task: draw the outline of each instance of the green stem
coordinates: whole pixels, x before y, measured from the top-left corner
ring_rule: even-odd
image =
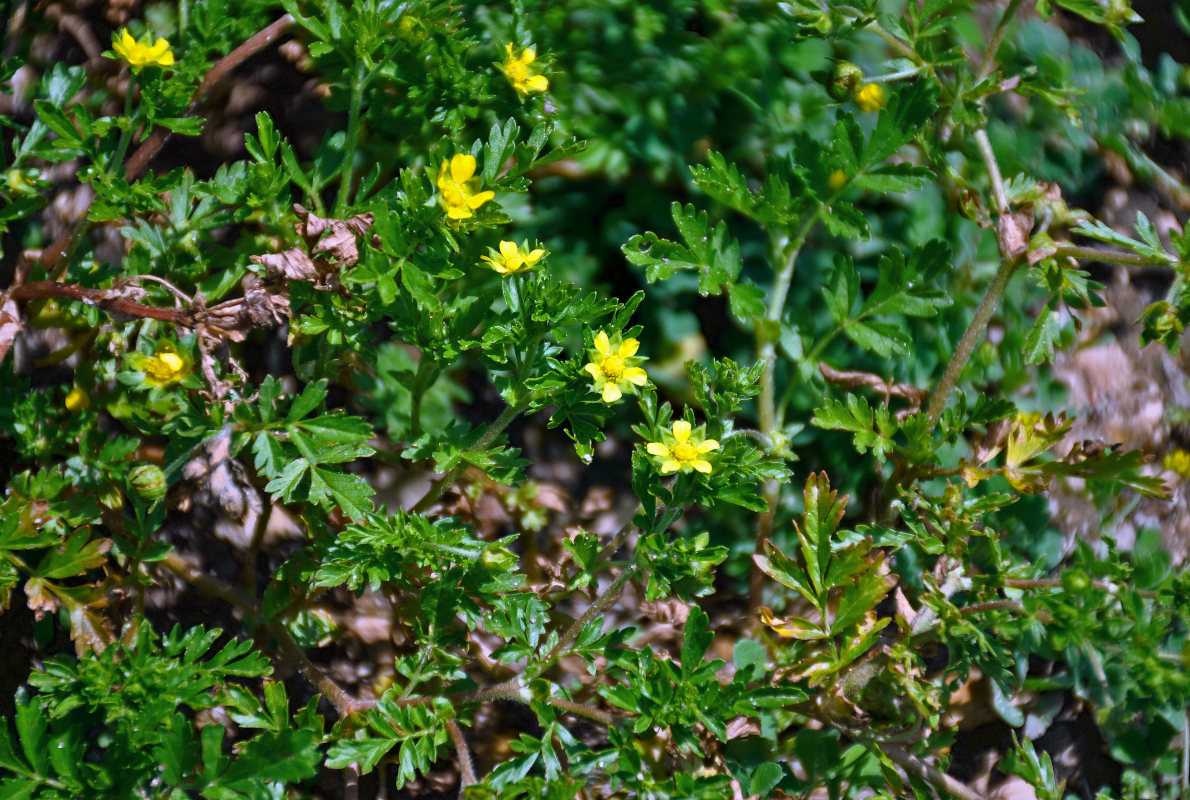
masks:
[[[926,412],[929,421],[928,430],[932,433],[951,394],[954,390],[962,371],[986,329],[1007,286],[1019,263],[1019,259],[1005,259],[1001,264],[975,314],[950,359],[935,391],[931,397]]]
[[[116,169],[124,163],[124,157],[131,140],[135,127],[134,121],[132,117],[132,102],[137,84],[137,74],[134,70],[130,76],[128,88],[126,93],[122,118],[126,121],[126,125],[123,129],[116,149],[107,169],[108,174],[114,176]]]
[[[528,400],[507,407],[474,445],[468,448],[468,453],[484,449],[493,442],[528,405]],[[445,491],[455,482],[465,467],[465,463],[460,461],[431,486],[425,495],[412,509],[415,513],[423,513],[440,498]]]
[[[1053,255],[1057,257],[1070,257],[1078,259],[1131,266],[1146,267],[1163,267],[1172,268],[1178,262],[1172,257],[1165,259],[1157,259],[1135,253],[1100,250],[1090,247],[1059,243]]]
[[[362,62],[357,67],[350,86],[348,126],[343,161],[340,168],[340,183],[335,206],[335,215],[341,217],[345,212],[352,181],[353,163],[362,120],[361,113],[362,98],[368,75]]]
[[[998,216],[997,229],[997,241],[1001,251],[1001,263],[986,293],[969,325],[946,366],[944,373],[927,407],[928,431],[933,431],[948,400],[955,388],[962,371],[985,331],[1013,274],[1021,263],[1023,254],[1008,252],[1003,230],[1006,218],[1010,219],[1009,201],[999,166],[986,131],[982,128],[975,131],[973,136],[989,173],[994,204]]]
[[[603,593],[599,595],[583,615],[572,623],[562,635],[557,643],[543,659],[525,670],[520,679],[526,683],[541,674],[558,658],[565,653],[566,649],[575,641],[585,627],[608,607],[619,595],[624,586],[638,571],[635,565],[624,569]]]
[[[976,74],[975,83],[978,83],[990,75],[995,67],[996,55],[1005,35],[1009,23],[1012,19],[1023,0],[1010,0],[990,39],[983,59]]]

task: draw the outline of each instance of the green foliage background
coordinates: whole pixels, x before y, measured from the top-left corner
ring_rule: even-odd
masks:
[[[1131,504],[1158,502],[1190,474],[1190,456],[1080,440],[1049,364],[1080,337],[1111,269],[1148,269],[1160,277],[1132,339],[1177,354],[1190,312],[1188,239],[1142,214],[1125,230],[1095,217],[1106,183],[1123,172],[1170,218],[1185,219],[1184,159],[1190,134],[1187,67],[1133,38],[1141,20],[1125,0],[773,2],[249,2],[189,1],[66,15],[12,2],[5,42],[0,323],[0,609],[3,613],[0,794],[17,798],[462,796],[467,797],[982,797],[961,697],[976,691],[995,735],[993,785],[1016,780],[1036,797],[1186,797],[1188,576],[1153,528],[1122,549],[1113,536]],[[579,491],[604,482],[626,501],[618,531],[590,532],[550,500],[543,479],[558,462]],[[609,405],[590,386],[599,333],[638,341],[650,381]],[[1099,540],[1066,542],[1043,499],[1054,488],[1081,493],[1100,512]],[[132,68],[103,46],[123,24],[137,36],[168,37],[176,63]],[[365,648],[342,621],[358,597],[381,598],[390,635],[383,648]],[[477,164],[466,194],[495,193],[462,219],[450,219],[446,182],[463,154]],[[667,474],[649,442],[677,453],[684,420],[712,468]],[[505,240],[549,251],[540,267],[506,276],[484,267]],[[533,49],[548,92],[517,92],[505,48]],[[1054,766],[1045,732],[1075,718],[1080,763]],[[524,708],[520,721],[492,720],[494,700]],[[1168,19],[1187,34],[1186,7],[1174,3]],[[368,666],[344,677],[343,652]],[[229,84],[260,103],[245,113]]]

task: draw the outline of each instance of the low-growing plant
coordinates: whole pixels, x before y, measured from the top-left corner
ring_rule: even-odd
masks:
[[[461,796],[468,798],[988,797],[1186,797],[1190,579],[1168,552],[1172,532],[1137,525],[1136,505],[1166,498],[1190,457],[1090,436],[1048,366],[1092,332],[1112,270],[1150,270],[1162,288],[1140,308],[1130,342],[1177,353],[1190,312],[1190,238],[1140,212],[1127,232],[1089,211],[1105,162],[1180,212],[1190,192],[1153,151],[1190,140],[1186,69],[1168,57],[1149,63],[1128,28],[1142,22],[1126,0],[780,2],[387,2],[189,0],[138,7],[13,4],[4,46],[0,436],[6,489],[0,507],[0,603],[3,647],[0,794],[12,798]],[[1066,538],[1060,494],[1078,495],[1096,520],[1086,539]],[[1081,719],[1073,767],[1048,735],[1057,720]],[[975,753],[969,731],[984,722],[1000,737]]]

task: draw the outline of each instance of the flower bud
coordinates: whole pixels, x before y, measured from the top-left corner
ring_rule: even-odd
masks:
[[[828,92],[833,99],[841,102],[850,98],[860,86],[864,77],[862,70],[852,62],[842,61],[836,64],[831,74]]]
[[[484,548],[481,555],[481,562],[485,568],[495,571],[506,571],[516,567],[518,557],[500,542],[490,542]]]
[[[143,464],[133,469],[129,475],[129,482],[131,486],[140,497],[147,500],[157,500],[164,496],[168,488],[168,484],[164,473],[158,466],[150,464]]]
[[[65,408],[72,413],[77,412],[90,406],[90,397],[86,391],[76,385],[70,391],[67,395],[64,401]]]

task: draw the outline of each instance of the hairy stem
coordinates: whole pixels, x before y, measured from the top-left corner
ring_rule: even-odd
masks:
[[[458,755],[458,765],[460,772],[460,786],[465,787],[477,783],[471,752],[460,727],[454,719],[447,719],[446,726]]]
[[[978,308],[946,366],[944,373],[927,406],[928,430],[933,431],[950,396],[956,387],[963,369],[982,337],[997,308],[1009,281],[1020,264],[1023,254],[1008,252],[1004,230],[1007,224],[1015,224],[1011,219],[1005,185],[992,146],[985,130],[979,128],[973,135],[989,174],[995,208],[998,214],[997,239],[1001,252],[1001,263]]]
[[[618,597],[624,586],[637,572],[637,567],[633,565],[625,568],[608,587],[605,591],[597,597],[583,615],[573,622],[561,636],[558,642],[542,660],[525,671],[521,679],[527,681],[536,677],[546,670],[578,637],[586,626],[599,615]]]
[[[160,563],[188,583],[204,593],[222,600],[239,609],[246,619],[252,617],[260,621],[275,640],[284,657],[318,690],[323,693],[342,716],[348,716],[371,705],[356,698],[312,663],[304,651],[291,636],[283,624],[268,619],[257,601],[235,588],[201,571],[186,561],[175,552],[170,552]]]
[[[977,71],[975,82],[978,83],[988,77],[995,68],[997,53],[1002,42],[1008,26],[1023,0],[1010,0],[990,39],[983,58]]]
[[[335,205],[335,216],[342,216],[345,212],[351,187],[354,156],[362,121],[361,108],[363,92],[368,77],[363,64],[358,64],[350,85],[348,123],[343,162],[340,168],[340,182]]]
[[[961,800],[987,800],[984,796],[976,792],[964,784],[917,757],[898,747],[891,745],[873,745],[879,749],[892,761],[903,768],[906,772],[925,781],[942,793]]]
[[[524,401],[516,404],[507,406],[476,443],[467,450],[470,452],[482,450],[492,443],[527,406],[528,402]],[[435,503],[457,479],[465,467],[465,463],[461,462],[449,470],[439,479],[433,483],[425,495],[413,506],[412,511],[422,513]]]

